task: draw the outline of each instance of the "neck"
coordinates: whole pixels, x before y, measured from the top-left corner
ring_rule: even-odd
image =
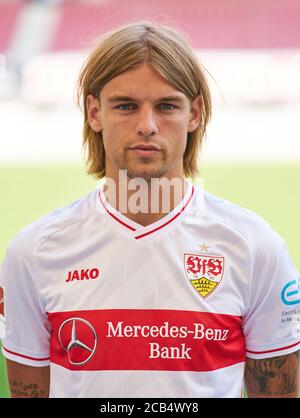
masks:
[[[173,210],[182,200],[187,190],[188,184],[183,177],[179,178],[169,179],[165,177],[147,180],[143,179],[131,179],[126,176],[119,176],[118,182],[112,179],[107,177],[104,187],[104,193],[109,204],[126,217],[143,226],[149,225],[159,220]]]

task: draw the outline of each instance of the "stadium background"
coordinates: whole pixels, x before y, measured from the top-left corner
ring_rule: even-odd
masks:
[[[298,239],[300,220],[300,137],[299,133],[300,89],[300,2],[296,0],[155,0],[32,1],[18,0],[0,0],[0,220],[0,263],[3,259],[8,243],[23,226],[53,209],[67,204],[88,192],[97,184],[85,175],[81,145],[81,116],[74,99],[76,77],[83,60],[94,40],[104,32],[120,24],[141,19],[150,19],[176,27],[188,35],[202,62],[208,71],[208,78],[213,94],[213,116],[201,158],[202,181],[208,190],[255,211],[265,217],[285,239],[296,265],[300,270],[300,259]],[[0,397],[8,397],[3,358],[0,354]]]

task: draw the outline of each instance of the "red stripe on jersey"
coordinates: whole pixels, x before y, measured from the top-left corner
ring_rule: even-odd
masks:
[[[188,200],[179,212],[173,217],[170,220],[156,228],[143,234],[136,236],[135,239],[139,239],[144,237],[150,234],[159,230],[167,225],[173,221],[183,212],[190,202],[194,193],[194,186],[192,186],[192,189],[191,194]]]
[[[0,315],[3,315],[4,317],[4,291],[2,287],[0,287]]]
[[[245,361],[244,338],[241,329],[241,317],[229,315],[204,312],[165,310],[114,309],[110,310],[79,311],[47,313],[53,330],[51,337],[51,361],[67,369],[92,371],[101,370],[150,370],[173,371],[210,371],[233,365]]]
[[[110,211],[108,209],[105,205],[105,204],[102,199],[101,194],[99,191],[99,195],[100,201],[102,205],[109,215],[113,218],[118,222],[129,229],[133,231],[136,231],[136,229],[127,224],[121,220]]]
[[[300,341],[296,343],[291,345],[275,349],[263,351],[258,351],[246,350],[246,352],[254,354],[265,354],[275,352],[282,351],[296,346],[300,345]]]
[[[50,357],[44,358],[36,358],[20,354],[12,351],[8,349],[3,346],[4,351],[8,352],[9,353],[17,356],[20,357],[31,360],[38,361],[43,361],[50,360]]]

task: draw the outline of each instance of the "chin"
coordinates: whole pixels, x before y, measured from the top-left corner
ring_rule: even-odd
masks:
[[[153,178],[160,178],[168,171],[166,170],[161,168],[159,169],[152,169],[146,170],[148,169],[143,169],[137,170],[139,169],[133,169],[127,168],[127,176],[130,178],[142,178],[145,180],[150,180]]]

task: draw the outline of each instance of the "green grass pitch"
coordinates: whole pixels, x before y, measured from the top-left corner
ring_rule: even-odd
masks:
[[[202,166],[201,174],[204,179],[204,186],[209,191],[254,211],[263,216],[286,240],[291,255],[299,271],[300,268],[299,236],[300,230],[300,163],[296,164],[265,164],[247,165],[211,164]],[[33,165],[1,165],[0,170],[0,187],[1,191],[0,210],[1,227],[0,242],[0,262],[2,262],[9,241],[22,227],[55,208],[63,206],[77,199],[90,191],[96,185],[96,181],[86,175],[82,166],[78,165],[45,165],[41,166]],[[3,357],[0,353],[0,398],[8,396]]]

